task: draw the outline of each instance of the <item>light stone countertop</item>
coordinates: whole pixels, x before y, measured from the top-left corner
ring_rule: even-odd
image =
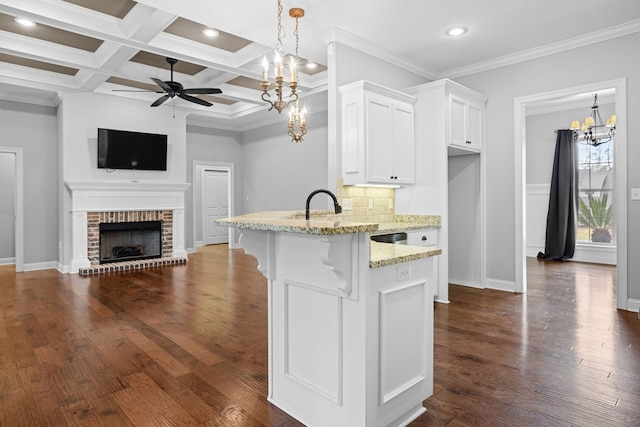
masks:
[[[374,223],[366,223],[350,222],[338,219],[335,220],[321,217],[317,218],[312,217],[309,221],[304,219],[304,212],[294,211],[264,211],[218,220],[213,223],[216,225],[247,229],[284,232],[315,235],[329,235],[350,234],[364,232],[375,232],[378,228],[378,224]]]
[[[264,211],[214,221],[215,225],[246,229],[295,233],[313,235],[334,235],[367,232],[371,235],[427,228],[440,227],[440,215],[394,215],[394,222],[377,223],[373,222],[350,222],[348,217],[336,215],[327,211],[312,211],[311,220],[305,220],[305,211]],[[372,241],[370,248],[370,268],[376,268],[442,254],[442,248],[414,246],[410,245],[397,245]]]
[[[382,243],[371,241],[370,260],[370,268],[376,268],[406,262],[428,257],[442,255],[442,249],[440,248],[393,244],[387,243]]]

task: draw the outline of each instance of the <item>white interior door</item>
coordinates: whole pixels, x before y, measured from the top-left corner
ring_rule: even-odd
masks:
[[[203,229],[205,245],[227,243],[229,238],[228,233],[228,227],[221,227],[212,225],[214,221],[221,218],[227,218],[229,215],[229,175],[228,171],[209,170],[204,170],[203,189],[204,223]]]
[[[0,152],[0,199],[3,203],[0,203],[0,264],[11,264],[15,263],[16,251],[15,231],[16,209],[16,153]]]

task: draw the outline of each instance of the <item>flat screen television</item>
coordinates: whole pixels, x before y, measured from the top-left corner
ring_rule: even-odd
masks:
[[[98,134],[97,167],[107,169],[126,169],[167,171],[167,135],[98,128]]]

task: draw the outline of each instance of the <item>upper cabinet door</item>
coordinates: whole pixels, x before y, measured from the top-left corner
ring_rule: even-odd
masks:
[[[393,164],[391,160],[393,156],[393,104],[386,99],[372,95],[366,97],[366,127],[367,131],[366,136],[367,141],[366,144],[367,156],[366,163],[367,167],[366,182],[387,182],[392,179],[393,173]]]
[[[473,100],[469,100],[450,92],[448,99],[449,116],[448,133],[449,131],[448,145],[453,148],[466,151],[479,152],[483,150],[483,129],[482,125],[484,118],[484,105]]]
[[[448,143],[449,145],[466,146],[466,117],[467,101],[455,95],[449,95],[449,132],[450,137]]]
[[[395,183],[404,185],[413,184],[415,181],[415,122],[413,105],[409,104],[395,104],[393,110],[393,174]]]

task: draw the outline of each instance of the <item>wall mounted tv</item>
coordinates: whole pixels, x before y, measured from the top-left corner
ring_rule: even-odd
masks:
[[[167,135],[98,128],[98,137],[97,164],[98,168],[113,169],[156,170],[167,171]]]

